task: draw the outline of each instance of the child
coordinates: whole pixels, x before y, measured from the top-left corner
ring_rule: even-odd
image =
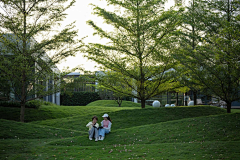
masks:
[[[101,123],[102,128],[99,128],[99,132],[98,130],[99,136],[99,140],[104,140],[105,134],[108,134],[111,130],[112,121],[111,120],[109,116],[107,115],[109,114],[105,114],[102,116],[104,119]]]
[[[90,122],[85,126],[88,127],[89,127],[89,140],[92,140],[93,136],[95,137],[95,141],[98,141],[98,130],[99,124],[97,123],[98,119],[97,116],[93,116],[92,118],[92,122]]]

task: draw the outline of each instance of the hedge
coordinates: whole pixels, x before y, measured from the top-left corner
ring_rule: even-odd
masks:
[[[67,94],[61,94],[61,99],[60,97],[61,101],[60,103],[61,105],[70,106],[85,106],[90,103],[94,101],[99,100],[101,99],[98,93],[96,92],[73,92],[71,95]]]
[[[38,100],[33,100],[28,102],[26,102],[25,107],[26,108],[33,108],[38,109],[43,103],[42,101]],[[0,104],[0,106],[5,107],[10,107],[21,108],[21,104],[18,102],[5,101],[1,101]]]

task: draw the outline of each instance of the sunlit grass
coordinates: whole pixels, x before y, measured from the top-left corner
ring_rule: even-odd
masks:
[[[97,100],[99,101],[95,101],[88,104],[87,106],[95,106],[110,107],[119,107],[116,101],[112,100]],[[132,107],[141,108],[141,104],[128,101],[124,101],[123,99],[121,106],[122,107],[129,107],[134,108]],[[152,106],[146,105],[145,108],[149,108]]]
[[[231,113],[240,113],[240,109],[231,109]]]
[[[98,105],[96,106],[41,106],[38,110],[36,109],[32,109],[26,108],[25,115],[25,122],[37,121],[42,120],[62,118],[70,117],[93,114],[96,114],[100,112],[113,111],[123,110],[123,107],[108,107],[108,108]],[[4,119],[19,121],[20,108],[12,108],[0,107],[0,117]],[[137,109],[134,107],[124,107],[124,109]],[[141,107],[137,107],[138,110]]]

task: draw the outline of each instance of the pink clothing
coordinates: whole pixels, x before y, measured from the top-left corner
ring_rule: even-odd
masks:
[[[101,123],[101,126],[105,128],[103,129],[106,129],[110,131],[111,131],[111,127],[112,123],[108,120],[107,121],[103,120]]]
[[[110,121],[109,120],[105,121],[104,119],[103,123],[103,127],[108,128],[109,123]]]

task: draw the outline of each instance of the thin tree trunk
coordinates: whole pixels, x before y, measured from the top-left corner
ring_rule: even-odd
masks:
[[[169,92],[167,92],[167,104],[169,104]]]
[[[24,122],[25,110],[25,102],[21,102],[21,106],[20,117],[20,121],[23,122]]]
[[[121,107],[122,101],[122,99],[120,99],[119,102],[119,107]]]
[[[122,98],[118,97],[116,100],[117,104],[118,102],[118,107],[121,107],[122,102]]]
[[[185,105],[186,106],[188,106],[186,96],[187,96],[187,92],[186,91],[184,99]]]
[[[179,105],[178,100],[179,99],[178,96],[178,92],[175,94],[177,94],[176,97],[177,95],[176,100],[177,98],[176,106],[178,106]]]
[[[141,99],[141,108],[145,108],[145,102],[146,100],[145,99]]]
[[[227,102],[227,113],[231,113],[231,102]]]
[[[193,93],[194,98],[193,96],[194,99],[194,105],[197,105],[197,91],[194,90]]]
[[[228,22],[230,22],[231,19],[230,14],[230,1],[228,0],[228,4],[227,17]],[[228,90],[231,91],[232,91],[232,85],[230,76],[227,77],[228,81]],[[231,102],[227,101],[226,100],[227,106],[227,113],[231,113]],[[227,61],[228,73],[231,73],[231,70],[229,61]],[[230,36],[229,35],[228,40],[231,40]],[[230,56],[228,52],[227,51],[227,56]]]

